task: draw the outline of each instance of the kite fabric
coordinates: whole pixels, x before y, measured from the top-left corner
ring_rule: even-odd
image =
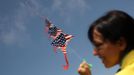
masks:
[[[52,43],[51,44],[54,48],[55,53],[57,49],[60,49],[64,55],[65,60],[66,64],[65,66],[64,64],[64,68],[63,66],[64,70],[68,70],[69,66],[69,64],[67,54],[66,48],[68,44],[68,42],[74,37],[71,35],[63,33],[63,31],[62,30],[58,28],[54,25],[47,19],[45,19],[46,25],[45,29],[47,33],[48,33],[50,38],[52,38]]]

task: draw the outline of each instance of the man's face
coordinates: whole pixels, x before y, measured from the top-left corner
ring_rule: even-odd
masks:
[[[93,35],[93,42],[95,47],[93,52],[95,56],[97,56],[101,59],[103,64],[104,64],[106,68],[109,68],[119,63],[120,59],[120,56],[122,49],[123,48],[125,47],[121,47],[123,46],[117,43],[111,43],[110,41],[106,40],[104,42],[104,39],[102,35],[95,29],[94,28]]]

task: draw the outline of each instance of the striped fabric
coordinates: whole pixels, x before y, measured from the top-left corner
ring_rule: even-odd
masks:
[[[66,39],[64,34],[62,32],[60,35],[56,37],[57,38],[53,40],[51,44],[52,45],[56,47],[64,47],[66,42]]]
[[[66,48],[68,43],[72,38],[74,36],[66,34],[62,32],[62,30],[53,25],[50,21],[46,19],[46,28],[45,28],[47,32],[53,40],[51,44],[53,47],[54,45],[54,50],[55,52],[57,48],[61,49],[61,50],[64,55],[65,61],[66,61],[66,65],[64,65],[64,70],[67,70],[69,67],[69,62],[68,61]]]

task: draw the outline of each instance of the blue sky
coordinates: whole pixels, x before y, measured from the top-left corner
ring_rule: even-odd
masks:
[[[97,57],[93,56],[92,51],[92,46],[88,40],[87,35],[88,28],[91,23],[99,17],[103,15],[106,11],[110,10],[115,9],[123,10],[127,12],[132,16],[134,16],[134,4],[133,6],[134,1],[132,0],[1,0],[0,3],[0,75],[78,75],[77,70],[77,69],[83,58],[85,58],[87,62],[92,64],[93,65],[92,72],[93,75],[114,75],[114,74],[118,68],[118,66],[116,66],[110,69],[106,69],[101,62]],[[69,70],[65,71],[64,72],[63,67],[62,67],[65,63],[63,55],[59,49],[57,52],[58,53],[54,53],[52,46],[50,45],[51,41],[48,37],[46,33],[44,31],[44,21],[39,17],[41,16],[45,16],[49,18],[52,22],[54,24],[58,27],[62,29],[65,33],[71,34],[75,36],[68,45],[67,49],[70,66]]]

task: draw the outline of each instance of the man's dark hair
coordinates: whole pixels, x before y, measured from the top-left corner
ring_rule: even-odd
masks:
[[[124,53],[124,55],[130,51],[130,50],[134,49],[134,21],[132,17],[126,13],[120,10],[113,10],[108,12],[103,16],[101,17],[91,24],[91,25],[88,31],[88,37],[91,42],[94,43],[93,40],[93,31],[95,27],[99,33],[103,36],[104,40],[107,40],[113,43],[114,43],[121,39],[122,36],[125,40],[127,45],[126,49]]]

